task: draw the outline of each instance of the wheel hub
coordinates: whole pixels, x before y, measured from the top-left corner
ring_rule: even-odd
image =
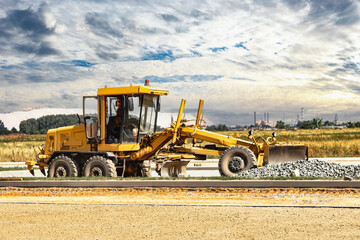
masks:
[[[229,170],[233,172],[237,172],[242,170],[245,166],[245,162],[244,161],[241,157],[237,156],[233,157],[232,157],[229,162]]]
[[[91,171],[91,176],[103,176],[103,170],[99,167],[93,167]]]
[[[59,178],[66,177],[67,173],[66,169],[62,166],[58,166],[60,167],[57,167],[55,173],[55,177]]]

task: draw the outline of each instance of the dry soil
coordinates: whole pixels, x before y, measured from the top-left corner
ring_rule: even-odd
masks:
[[[309,189],[311,190],[283,189],[152,189],[83,189],[61,188],[28,189],[24,188],[0,188],[0,239],[344,239],[360,239],[360,195],[360,191],[351,189],[337,190]],[[359,207],[359,208],[337,208],[341,206],[346,207]]]

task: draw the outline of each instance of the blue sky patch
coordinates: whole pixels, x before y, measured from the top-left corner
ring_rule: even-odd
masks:
[[[242,48],[248,51],[251,51],[245,46],[243,45],[247,43],[248,42],[241,42],[239,43],[238,43],[234,46],[237,48]]]
[[[218,52],[227,50],[228,48],[224,46],[224,47],[210,48],[208,49],[211,50],[213,52]]]
[[[97,64],[95,63],[93,63],[82,60],[72,60],[71,63],[72,64],[75,66],[84,67],[91,67]]]
[[[27,67],[33,69],[38,69],[38,70],[40,69],[40,65],[39,62],[33,61],[27,61],[23,64]]]
[[[147,52],[142,58],[143,61],[154,60],[169,60],[171,61],[175,59],[175,58],[172,51],[170,50],[166,50],[168,51]]]
[[[9,70],[10,69],[19,68],[19,66],[15,65],[5,65],[1,66],[1,69]]]
[[[202,54],[196,51],[192,50],[189,51],[194,55],[198,56],[202,56]]]
[[[256,80],[251,79],[247,78],[233,77],[232,79],[245,81],[249,81],[256,82]]]

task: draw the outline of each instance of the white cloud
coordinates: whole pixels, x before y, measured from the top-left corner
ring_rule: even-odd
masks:
[[[322,113],[327,116],[340,111],[356,112],[359,107],[360,44],[359,40],[359,3],[355,1],[297,1],[250,1],[204,1],[200,2],[162,1],[150,1],[142,2],[124,1],[120,3],[92,1],[64,1],[33,4],[25,1],[20,5],[5,3],[0,10],[0,28],[3,21],[8,21],[12,10],[28,10],[34,17],[39,12],[39,30],[43,24],[54,32],[38,39],[44,42],[43,46],[33,45],[33,53],[29,54],[29,49],[14,45],[23,41],[34,44],[34,38],[15,24],[13,30],[17,35],[13,44],[6,40],[6,35],[0,30],[0,42],[7,43],[0,48],[0,78],[3,84],[0,111],[6,112],[20,109],[26,105],[50,107],[55,104],[70,108],[81,105],[80,96],[105,85],[115,86],[141,82],[147,76],[160,79],[156,84],[170,90],[170,94],[164,102],[164,109],[170,112],[177,109],[181,98],[188,98],[187,107],[191,110],[196,109],[199,98],[204,98],[208,114],[217,122],[240,122],[231,118],[242,117],[241,123],[252,123],[252,112],[272,112],[272,116],[280,119],[285,111],[289,117],[285,120],[295,120],[300,108],[304,106],[308,114]],[[47,50],[45,55],[36,54],[42,49]],[[184,77],[183,81],[179,81],[179,76]],[[225,120],[220,115],[230,118]],[[85,61],[77,63],[72,60]]]

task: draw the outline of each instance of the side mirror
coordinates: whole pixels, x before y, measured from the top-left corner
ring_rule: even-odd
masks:
[[[127,100],[128,109],[129,111],[133,111],[134,109],[133,97],[128,97]]]
[[[275,132],[273,132],[272,135],[275,139],[277,135],[277,133]]]

